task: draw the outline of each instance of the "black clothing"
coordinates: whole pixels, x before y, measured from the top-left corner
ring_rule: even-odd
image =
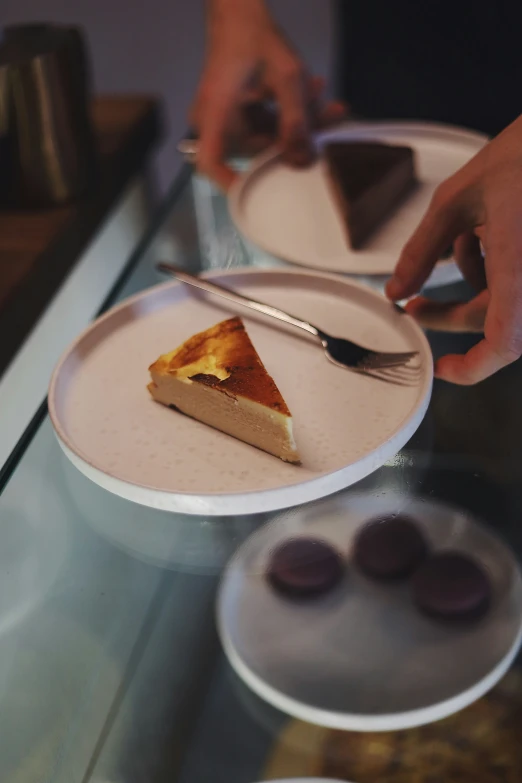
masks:
[[[338,68],[340,96],[350,104],[355,114],[374,119],[424,119],[461,125],[494,135],[516,118],[522,111],[522,0],[337,0]]]

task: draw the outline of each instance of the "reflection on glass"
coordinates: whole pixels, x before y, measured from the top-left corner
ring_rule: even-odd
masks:
[[[203,517],[160,511],[138,505],[107,492],[88,480],[64,458],[62,462],[64,486],[81,519],[94,529],[97,533],[128,554],[156,566],[192,573],[219,574],[240,543],[263,522],[264,517],[260,515],[237,517]]]

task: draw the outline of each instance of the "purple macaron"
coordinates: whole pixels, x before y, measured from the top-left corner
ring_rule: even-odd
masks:
[[[486,571],[476,560],[460,552],[446,550],[434,554],[419,567],[412,580],[412,596],[415,603],[422,612],[432,617],[448,620],[474,620],[484,616],[490,604],[492,595],[492,587],[490,579]]]
[[[355,537],[353,549],[353,556],[356,563],[363,572],[369,577],[381,580],[397,580],[409,577],[428,554],[429,549],[427,541],[416,523],[406,515],[399,514],[393,516],[378,518],[367,523],[358,531]]]
[[[344,572],[344,564],[341,555],[327,542],[321,539],[306,537],[296,537],[284,541],[272,551],[267,570],[267,578],[271,585],[279,592],[289,596],[298,597],[313,597],[324,593],[336,586],[343,576]]]

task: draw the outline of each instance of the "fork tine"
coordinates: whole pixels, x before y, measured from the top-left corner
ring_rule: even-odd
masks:
[[[362,369],[354,369],[358,374],[393,385],[405,387],[413,386],[417,382],[415,378],[405,379],[396,374],[396,373],[379,370],[375,371]]]
[[[382,375],[400,379],[406,381],[415,381],[420,377],[421,373],[421,369],[419,366],[414,372],[404,371],[407,369],[402,366],[398,366],[396,367],[380,368],[376,368],[375,372],[381,373]]]
[[[374,353],[378,354],[377,355],[388,359],[400,359],[406,361],[418,355],[419,353],[418,351],[398,352],[381,352],[379,351]]]
[[[390,365],[390,367],[400,369],[401,372],[405,374],[418,374],[422,369],[422,363],[418,362],[413,364],[414,363],[400,363],[396,365]],[[386,365],[379,365],[384,369]]]
[[[360,360],[358,364],[361,368],[374,369],[378,369],[391,368],[401,366],[405,366],[411,357],[406,354],[407,358],[403,358],[405,354],[399,354],[394,356],[383,354],[372,354]]]

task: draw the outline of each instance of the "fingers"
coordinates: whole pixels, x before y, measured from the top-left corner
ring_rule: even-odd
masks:
[[[470,385],[478,383],[516,360],[522,353],[522,309],[510,306],[506,295],[499,297],[498,292],[485,290],[468,303],[448,307],[446,312],[442,313],[443,305],[436,314],[433,307],[424,309],[422,303],[417,305],[410,303],[411,310],[421,318],[427,316],[427,321],[439,319],[439,326],[449,331],[478,331],[483,327],[485,334],[484,338],[463,355],[447,355],[439,359],[435,365],[435,374],[438,378],[460,385]]]
[[[486,315],[490,299],[489,292],[485,290],[469,302],[458,302],[442,303],[420,297],[410,301],[406,306],[406,311],[425,328],[436,331],[482,333],[484,329]]]
[[[488,285],[491,296],[485,323],[485,336],[498,355],[510,363],[522,355],[522,267],[520,261],[522,254],[522,228],[520,224],[519,212],[517,208],[507,208],[503,205],[499,212],[491,215],[491,221],[484,239]],[[514,198],[508,205],[517,204]]]
[[[465,303],[439,303],[420,297],[408,303],[406,309],[421,325],[428,329],[452,332],[485,332],[485,338],[464,355],[451,354],[443,357],[435,363],[435,377],[460,385],[470,385],[478,383],[519,358],[522,353],[522,309],[515,310],[513,320],[505,315],[510,311],[501,307],[501,317],[499,318],[498,305],[492,298],[490,292],[486,289],[470,301]]]
[[[437,377],[461,385],[468,385],[477,383],[517,360],[522,354],[522,311],[520,307],[511,317],[509,307],[504,311],[501,301],[496,301],[492,295],[486,315],[485,338],[464,355],[447,355],[438,360],[435,367],[435,373]],[[475,299],[488,295],[486,290]]]
[[[517,293],[518,287],[515,280],[510,287],[493,287],[491,291],[484,290],[469,303],[455,306],[444,314],[445,328],[452,327],[460,331],[472,331],[474,326],[478,327],[485,314],[484,327],[484,339],[463,355],[447,355],[438,360],[435,367],[436,377],[461,385],[471,385],[481,381],[517,360],[522,354],[522,301]],[[417,310],[418,317],[423,318],[423,305],[411,303],[411,312]],[[435,315],[431,307],[431,318],[440,318],[441,310]]]
[[[246,135],[250,136],[259,135],[269,137],[273,140],[277,137],[278,119],[276,111],[264,101],[249,102],[241,106],[241,112],[244,123]]]
[[[437,189],[429,208],[417,229],[402,251],[393,276],[386,287],[387,296],[394,300],[409,297],[418,291],[426,281],[436,263],[453,240],[466,229],[466,217],[461,207],[459,197],[451,180],[447,181]]]
[[[244,74],[224,73],[220,70],[218,79],[204,78],[192,116],[194,126],[200,130],[200,147],[198,157],[198,169],[227,191],[237,175],[225,162],[226,154],[232,151],[253,154],[265,148],[278,137],[283,149],[284,159],[291,165],[300,167],[310,164],[316,156],[310,129],[324,128],[341,121],[347,114],[347,107],[339,102],[322,103],[325,81],[319,77],[309,77],[297,58],[286,51],[278,54],[277,64],[269,75],[269,82],[244,84]],[[266,104],[266,100],[275,95],[279,103],[279,113]]]
[[[467,385],[479,382],[515,361],[522,355],[522,270],[519,265],[521,240],[518,234],[518,220],[512,225],[500,219],[495,224],[494,232],[487,244],[487,256],[489,289],[485,289],[470,302],[451,305],[440,305],[420,298],[409,303],[407,310],[429,328],[443,329],[451,331],[474,331],[483,328],[485,338],[464,355],[447,355],[437,361],[435,371],[437,377],[458,384]]]
[[[199,99],[200,111],[198,122],[200,133],[197,167],[199,171],[214,181],[225,191],[229,188],[236,176],[232,169],[225,162],[227,150],[227,130],[231,114],[235,111],[236,97],[241,84],[239,74],[237,79],[232,72],[228,76],[222,75],[220,83],[207,91],[203,89],[202,95]]]
[[[279,103],[280,111],[279,138],[285,161],[294,166],[301,167],[309,164],[315,158],[315,151],[310,132],[308,105],[307,77],[297,61],[290,59],[285,66],[281,67],[273,84],[273,88]]]
[[[467,232],[457,237],[454,243],[454,257],[464,277],[471,286],[477,291],[482,291],[487,285],[484,262],[480,247],[480,239],[472,232]]]
[[[507,343],[502,344],[496,334],[493,340],[487,335],[464,355],[451,354],[440,358],[435,365],[435,374],[438,378],[460,385],[472,385],[483,380],[514,361],[522,352],[522,341],[517,346]],[[485,290],[468,303],[438,303],[420,297],[408,303],[406,310],[426,328],[451,332],[484,332],[486,318],[490,316],[488,308],[491,304],[490,293]]]
[[[348,108],[343,102],[333,101],[326,104],[319,110],[314,119],[314,128],[320,129],[327,128],[340,122],[348,116],[349,112]]]
[[[435,377],[460,385],[473,385],[485,379],[511,363],[515,359],[499,355],[488,339],[484,338],[464,355],[447,355],[438,360],[435,365]]]
[[[236,175],[230,167],[225,163],[225,129],[224,124],[216,120],[221,116],[217,114],[211,119],[206,119],[202,126],[197,159],[197,170],[212,180],[222,189],[226,192],[234,181]]]
[[[345,103],[338,101],[334,101],[324,102],[325,78],[314,76],[308,78],[308,108],[310,120],[310,124],[313,129],[317,129],[326,128],[341,121],[348,115],[349,111],[348,107]]]

